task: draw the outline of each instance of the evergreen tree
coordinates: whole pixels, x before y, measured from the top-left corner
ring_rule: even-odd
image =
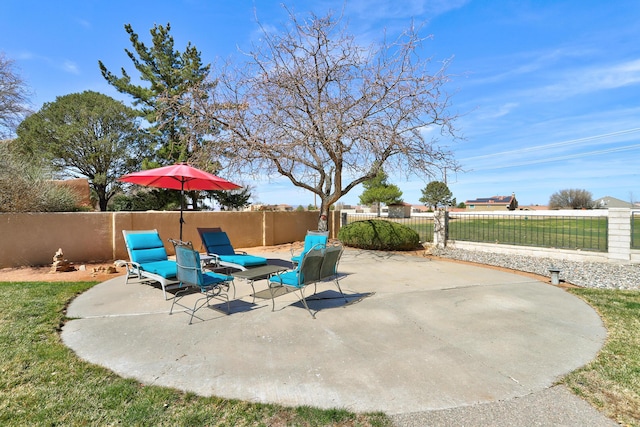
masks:
[[[140,75],[140,81],[148,82],[147,87],[132,83],[130,75],[122,67],[121,78],[109,71],[101,60],[99,66],[104,78],[120,92],[131,95],[134,99],[134,106],[139,108],[142,116],[150,125],[149,131],[158,139],[159,147],[157,152],[158,160],[163,164],[189,160],[190,154],[202,144],[206,135],[194,133],[189,125],[189,110],[192,102],[190,88],[207,86],[206,79],[209,73],[210,65],[203,65],[200,52],[189,42],[184,52],[175,51],[173,38],[170,34],[170,23],[165,26],[156,25],[150,31],[152,38],[152,46],[148,47],[141,41],[129,23],[124,26],[129,35],[134,51],[124,49]],[[211,132],[215,132],[216,123],[212,123]],[[206,96],[207,91],[199,92],[200,96]]]
[[[439,206],[450,206],[455,204],[452,193],[444,182],[437,181],[433,181],[427,184],[426,188],[421,190],[423,196],[418,200],[427,206],[431,207],[435,210]]]
[[[222,210],[238,210],[247,207],[252,203],[248,202],[252,195],[250,187],[245,187],[241,189],[226,191],[214,191],[208,192],[214,200],[215,199],[220,205]]]
[[[387,183],[387,176],[384,171],[380,171],[374,178],[364,182],[362,184],[365,190],[359,197],[362,204],[368,205],[377,204],[377,216],[381,216],[381,202],[387,205],[402,202],[402,191],[395,185]]]

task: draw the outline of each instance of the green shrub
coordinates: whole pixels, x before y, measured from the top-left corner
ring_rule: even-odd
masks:
[[[416,231],[404,225],[389,221],[372,219],[374,220],[356,221],[341,228],[338,234],[338,239],[348,246],[364,249],[377,250],[414,250],[420,247],[419,236]]]
[[[68,212],[78,210],[79,198],[70,188],[61,186],[50,180],[53,173],[37,164],[33,164],[26,159],[18,157],[11,153],[7,144],[0,141],[0,212]]]

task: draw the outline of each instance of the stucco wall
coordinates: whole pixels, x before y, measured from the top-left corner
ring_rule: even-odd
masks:
[[[133,230],[157,229],[165,244],[169,254],[173,254],[173,248],[167,239],[179,237],[179,212],[89,212],[81,213],[0,213],[0,268],[5,267],[51,264],[56,251],[62,247],[65,258],[75,263],[88,262],[101,262],[128,258],[122,235],[122,229]],[[184,212],[183,239],[192,241],[195,248],[200,249],[201,245],[197,227],[219,227],[226,231],[235,248],[249,248],[259,246],[267,246],[302,241],[307,230],[317,230],[318,212]],[[339,214],[333,211],[329,223],[332,238],[338,232],[331,227],[339,227]]]

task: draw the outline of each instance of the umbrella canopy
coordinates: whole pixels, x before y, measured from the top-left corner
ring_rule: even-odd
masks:
[[[180,190],[182,195],[185,191],[204,190],[230,190],[242,188],[241,186],[209,173],[191,166],[186,163],[181,163],[127,174],[119,178],[120,181],[146,186],[160,188]],[[183,208],[181,196],[180,223],[180,240],[182,240]]]
[[[182,190],[180,191],[205,190],[229,190],[241,188],[242,187],[224,179],[199,169],[193,167],[185,163],[181,163],[173,165],[152,169],[135,172],[123,176],[118,180],[140,185],[160,188]]]

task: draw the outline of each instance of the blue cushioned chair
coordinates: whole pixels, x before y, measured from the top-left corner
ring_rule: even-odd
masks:
[[[292,255],[291,260],[294,267],[295,267],[309,250],[317,245],[326,246],[328,239],[328,231],[308,231],[305,237],[303,250],[300,254],[294,255],[292,250]]]
[[[316,315],[312,312],[307,304],[304,292],[306,286],[314,284],[314,295],[317,291],[317,283],[330,280],[335,282],[336,286],[346,302],[347,300],[341,289],[338,279],[337,267],[343,251],[343,247],[338,241],[333,244],[328,246],[319,244],[309,249],[303,256],[301,261],[296,269],[281,273],[276,274],[270,277],[269,282],[269,287],[272,299],[272,312],[275,308],[275,295],[274,291],[275,287],[282,286],[287,287],[300,292],[300,300],[314,319]]]
[[[153,230],[122,230],[124,239],[130,261],[119,261],[120,264],[124,264],[127,270],[127,274],[125,283],[128,283],[130,278],[137,278],[144,281],[152,281],[161,283],[164,298],[167,299],[166,290],[176,288],[179,286],[177,278],[177,267],[176,262],[168,259],[167,253],[163,243],[156,229]]]
[[[189,289],[185,289],[177,292],[175,296],[171,307],[170,314],[172,314],[174,306],[177,304],[185,308],[187,312],[191,313],[189,324],[191,324],[196,311],[205,306],[210,306],[211,299],[218,299],[227,303],[227,315],[230,311],[228,293],[234,277],[212,272],[203,272],[199,253],[192,249],[191,245],[180,244],[175,245],[177,269],[177,277],[180,282],[180,286],[187,288],[195,288],[201,292],[204,296],[195,301],[193,308],[180,304],[180,300],[186,295]]]
[[[226,233],[219,228],[197,228],[207,255],[213,256],[213,263],[219,266],[230,267],[242,270],[246,270],[252,267],[259,266],[268,264],[266,258],[250,255],[245,252],[237,252],[233,247]]]

